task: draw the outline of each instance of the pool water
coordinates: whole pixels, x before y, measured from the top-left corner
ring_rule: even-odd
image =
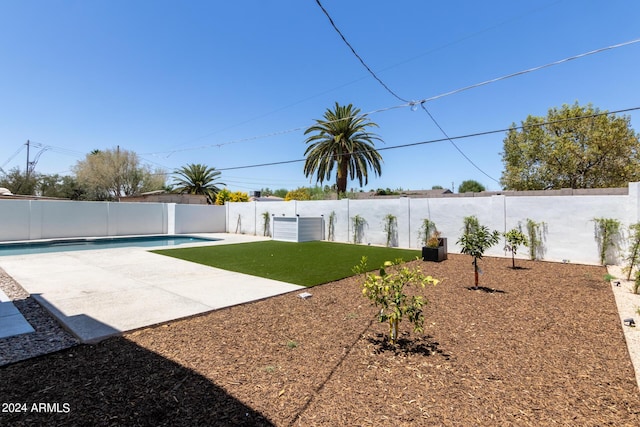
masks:
[[[87,250],[132,247],[148,247],[175,246],[188,243],[212,242],[220,239],[214,239],[186,236],[170,236],[164,235],[162,236],[120,237],[97,238],[91,239],[87,238],[56,240],[32,242],[26,242],[6,243],[0,244],[0,256],[33,254]]]

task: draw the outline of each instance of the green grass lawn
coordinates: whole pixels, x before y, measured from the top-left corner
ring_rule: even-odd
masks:
[[[299,243],[272,241],[257,242],[214,246],[158,250],[153,252],[218,268],[305,286],[312,286],[337,280],[353,275],[352,268],[359,263],[362,256],[367,256],[370,269],[376,269],[386,261],[401,258],[405,261],[410,261],[421,255],[421,251],[392,248],[367,246],[318,241]]]

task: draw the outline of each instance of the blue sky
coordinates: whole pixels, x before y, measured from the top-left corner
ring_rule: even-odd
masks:
[[[123,148],[137,152],[145,163],[171,171],[189,163],[203,163],[223,170],[222,179],[231,190],[251,191],[265,187],[290,189],[316,183],[303,175],[303,162],[230,170],[223,169],[304,158],[304,130],[336,103],[352,103],[379,125],[376,132],[384,141],[379,148],[443,138],[442,133],[422,110],[413,111],[393,96],[368,74],[331,26],[314,0],[197,1],[129,0],[57,1],[3,0],[0,5],[0,165],[6,171],[16,166],[25,168],[27,139],[48,148],[38,157],[37,172],[69,174],[71,167],[93,149]],[[419,100],[593,50],[640,38],[640,2],[625,0],[602,2],[578,0],[510,1],[353,1],[323,0],[324,6],[350,43],[385,84],[404,99]],[[577,102],[612,111],[640,106],[640,42],[431,101],[424,104],[450,137],[505,128],[531,115],[545,116],[549,108]],[[475,168],[447,141],[383,151],[382,177],[371,177],[363,190],[379,188],[429,189],[434,185],[456,188],[463,180],[473,179],[496,191],[503,168],[501,157],[504,133],[458,140],[456,144],[482,171]],[[627,113],[635,130],[640,130],[640,112]],[[31,149],[31,160],[42,149]],[[359,190],[357,181],[348,186]]]

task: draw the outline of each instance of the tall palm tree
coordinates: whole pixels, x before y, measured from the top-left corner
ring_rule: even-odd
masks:
[[[173,185],[176,186],[173,191],[181,194],[201,194],[207,196],[207,204],[214,204],[217,194],[220,190],[219,185],[227,185],[216,181],[222,173],[212,167],[208,167],[202,164],[189,164],[173,172],[178,176],[174,178]]]
[[[383,141],[378,136],[367,131],[367,127],[379,127],[376,123],[369,121],[365,115],[359,115],[360,109],[354,108],[352,104],[341,106],[336,102],[334,110],[327,109],[322,120],[316,120],[316,124],[306,130],[304,134],[316,133],[307,138],[305,143],[310,144],[305,151],[306,160],[304,167],[305,177],[317,173],[317,183],[330,180],[334,166],[336,166],[336,185],[338,194],[346,192],[347,186],[347,179],[357,178],[361,186],[368,183],[368,171],[369,165],[376,175],[381,175],[381,165],[382,157],[374,147],[374,140]]]

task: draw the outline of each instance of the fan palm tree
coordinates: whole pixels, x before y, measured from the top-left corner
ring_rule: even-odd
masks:
[[[206,196],[208,204],[214,204],[217,194],[220,190],[219,185],[227,185],[217,181],[222,172],[216,170],[212,167],[208,167],[202,164],[189,164],[173,172],[178,176],[174,178],[173,185],[175,186],[173,191],[182,194],[200,194]]]
[[[368,167],[372,169],[376,175],[381,175],[381,165],[382,157],[374,147],[374,140],[382,141],[378,136],[367,131],[367,127],[379,127],[376,123],[369,121],[365,115],[359,115],[360,109],[354,108],[352,104],[341,106],[336,102],[334,110],[327,109],[322,120],[316,120],[316,124],[306,130],[304,135],[315,133],[306,139],[305,143],[310,144],[305,151],[306,160],[304,167],[305,176],[309,176],[317,173],[317,182],[330,181],[334,165],[336,168],[336,185],[338,194],[346,192],[348,178],[352,179],[357,178],[361,187],[368,182]]]

